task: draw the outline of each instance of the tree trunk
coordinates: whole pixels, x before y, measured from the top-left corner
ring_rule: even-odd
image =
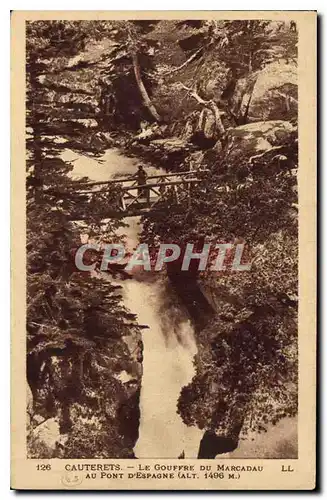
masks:
[[[150,98],[144,85],[141,77],[141,73],[137,54],[133,52],[132,57],[134,72],[137,84],[144,103],[147,108],[154,119],[159,122],[161,119],[150,99]]]
[[[215,123],[216,131],[218,138],[219,139],[225,136],[225,128],[222,122],[221,118],[221,114],[219,109],[217,105],[213,100],[207,101],[203,99],[197,94],[196,90],[186,87],[184,84],[180,83],[180,86],[185,89],[189,91],[191,96],[195,99],[201,104],[205,105],[208,109],[208,107],[213,111],[215,118]]]

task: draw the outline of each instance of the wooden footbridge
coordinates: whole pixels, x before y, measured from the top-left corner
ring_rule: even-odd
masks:
[[[117,188],[117,203],[108,207],[108,216],[125,217],[142,215],[151,211],[160,202],[169,199],[173,199],[175,203],[179,204],[186,199],[191,200],[192,186],[203,182],[203,179],[198,178],[195,171],[186,171],[188,172],[171,173],[148,176],[145,184],[140,184],[135,176],[133,177],[119,178],[100,182],[76,183],[75,188],[78,193],[91,196],[98,195],[102,197],[106,192],[111,193]],[[201,169],[201,173],[206,171]]]

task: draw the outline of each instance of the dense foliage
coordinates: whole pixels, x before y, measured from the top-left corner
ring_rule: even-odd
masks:
[[[131,395],[115,375],[130,367],[132,358],[122,336],[136,334],[139,329],[132,314],[123,306],[118,287],[98,274],[78,271],[74,264],[74,252],[81,243],[80,236],[81,228],[71,221],[75,218],[83,218],[91,237],[110,243],[121,221],[110,220],[103,226],[101,221],[110,201],[110,196],[88,200],[77,194],[68,175],[74,166],[62,160],[60,154],[66,146],[77,147],[65,133],[65,110],[69,113],[69,106],[64,106],[63,99],[71,91],[62,85],[55,87],[53,102],[48,102],[50,90],[42,75],[56,74],[58,78],[70,59],[84,48],[89,30],[79,23],[37,22],[28,24],[27,41],[27,123],[28,129],[27,224],[27,379],[33,395],[32,424],[29,443],[31,456],[40,457],[46,453],[32,431],[40,421],[53,417],[59,420],[59,433],[65,435],[65,446],[59,446],[49,454],[67,457],[124,457],[131,456],[138,429],[125,432],[122,421],[117,426],[117,414]],[[136,395],[134,411],[138,412]],[[76,131],[73,126],[70,130],[76,137]]]
[[[295,23],[256,21],[192,21],[42,21],[27,23],[27,63],[28,313],[28,381],[33,392],[34,413],[46,418],[59,415],[61,432],[68,439],[57,455],[77,458],[91,456],[131,456],[137,430],[127,430],[131,412],[138,412],[137,390],[130,404],[125,406],[131,395],[114,375],[131,364],[132,357],[121,337],[140,333],[133,316],[126,310],[115,286],[101,276],[77,273],[72,264],[74,248],[79,244],[79,231],[70,220],[83,217],[92,237],[109,242],[122,222],[110,219],[104,228],[100,220],[117,201],[117,189],[89,198],[77,193],[68,177],[73,166],[61,159],[62,148],[71,148],[89,155],[98,154],[114,143],[143,155],[170,170],[195,170],[202,183],[192,188],[191,197],[179,201],[170,193],[144,221],[142,239],[155,247],[159,241],[170,243],[245,242],[248,257],[252,262],[251,272],[192,272],[189,280],[215,311],[197,324],[196,376],[181,394],[177,408],[185,423],[238,438],[240,432],[261,431],[286,416],[295,416],[297,409],[297,90],[296,78],[297,35]],[[42,455],[31,434],[31,455]],[[193,299],[188,302],[190,310],[201,306]]]
[[[180,120],[187,130],[189,116],[197,124],[189,139],[195,140],[204,106],[210,112],[210,98],[220,110],[222,119],[222,132],[214,137],[214,147],[206,147],[202,154],[189,153],[183,163],[196,170],[196,176],[204,178],[200,186],[193,188],[191,205],[187,199],[175,209],[171,197],[169,214],[159,204],[156,217],[145,220],[143,238],[154,245],[160,241],[184,244],[188,242],[203,243],[246,243],[247,260],[252,262],[251,272],[227,271],[216,272],[208,271],[198,273],[197,279],[203,291],[218,312],[214,318],[208,317],[207,327],[198,330],[198,354],[195,359],[196,375],[191,383],[182,390],[179,402],[179,412],[186,423],[238,438],[241,428],[243,433],[266,430],[268,424],[275,424],[283,417],[297,414],[297,163],[296,93],[292,84],[289,88],[291,107],[273,99],[272,92],[285,92],[277,89],[278,85],[255,101],[262,74],[277,66],[279,71],[293,72],[296,59],[296,33],[285,26],[272,27],[271,22],[240,22],[201,26],[201,44],[197,39],[195,49],[204,44],[193,75],[185,71],[171,77],[176,82],[168,84],[187,93],[188,99],[199,106],[199,111],[188,109],[189,114]],[[262,118],[271,117],[271,121],[261,121],[252,117],[251,98],[254,110],[265,113]],[[237,93],[240,86],[244,90],[241,100]],[[203,137],[208,131],[204,126],[201,131]],[[179,87],[177,80],[183,80]]]

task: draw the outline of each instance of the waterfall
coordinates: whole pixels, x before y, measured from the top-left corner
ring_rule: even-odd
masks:
[[[143,331],[143,372],[140,405],[141,416],[138,441],[134,449],[137,458],[176,458],[184,451],[186,457],[196,458],[202,431],[194,427],[187,427],[177,413],[177,403],[180,392],[183,386],[190,382],[194,374],[193,357],[196,351],[193,329],[188,318],[178,318],[178,328],[174,323],[176,318],[170,316],[171,311],[167,310],[164,318],[160,312],[163,291],[161,285],[157,282],[145,282],[129,280],[124,287],[126,299],[125,303],[132,311],[137,313],[138,321],[142,324],[146,324],[150,327]]]
[[[125,281],[123,285],[125,304],[130,310],[137,314],[137,319],[140,324],[146,324],[149,328],[143,331],[142,337],[144,349],[143,354],[143,371],[140,404],[140,416],[139,438],[134,449],[135,456],[139,458],[177,458],[183,451],[186,458],[196,458],[202,433],[198,428],[186,426],[177,412],[177,403],[182,387],[190,382],[194,374],[193,358],[197,351],[193,328],[189,319],[182,307],[174,302],[174,295],[167,290],[157,272],[138,272],[134,273],[134,279]],[[139,222],[139,217],[127,218],[129,227],[124,229],[127,239],[127,246],[130,251],[138,244]]]
[[[202,433],[198,428],[186,426],[177,412],[177,403],[182,387],[190,382],[194,374],[193,358],[196,352],[196,346],[193,328],[187,314],[180,305],[174,303],[174,293],[166,289],[158,273],[136,272],[133,279],[121,282],[125,304],[137,317],[138,322],[149,326],[143,332],[143,371],[140,404],[140,417],[139,438],[134,449],[137,458],[177,458],[183,451],[186,458],[196,458]],[[118,150],[111,149],[100,159],[92,159],[66,149],[63,155],[64,161],[74,161],[73,178],[88,177],[93,181],[106,181],[116,176],[135,173],[137,164],[135,160],[121,155]],[[121,230],[126,236],[128,249],[132,250],[138,243],[139,217],[132,217],[124,220],[129,226]],[[147,170],[151,174],[162,173],[151,165]]]

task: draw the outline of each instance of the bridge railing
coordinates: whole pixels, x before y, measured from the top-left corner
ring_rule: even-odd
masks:
[[[113,184],[123,184],[128,182],[132,182],[132,185],[137,185],[137,177],[138,176],[134,175],[129,177],[112,179],[104,181],[85,182],[81,182],[76,186],[76,182],[73,184],[75,187],[84,189],[90,187],[97,186],[101,186]],[[151,175],[147,176],[147,181],[157,179],[159,183],[163,182],[167,179],[173,178],[174,177],[179,178],[183,178],[189,175],[195,175],[199,172],[208,172],[208,170],[202,170],[198,171],[194,170],[193,171],[179,172]]]
[[[185,191],[193,184],[198,184],[201,180],[194,178],[186,179],[182,181],[175,181],[155,183],[149,183],[141,185],[137,184],[136,186],[126,186],[121,188],[122,193],[122,205],[124,210],[145,200],[149,207],[147,208],[151,208],[164,198],[169,188],[173,188],[175,197],[178,199],[178,195],[180,194],[180,189],[176,189],[182,187],[187,195],[189,193]]]
[[[74,183],[75,189],[81,194],[85,194],[90,195],[98,193],[106,193],[106,185],[109,191],[110,187],[116,185],[120,186],[118,203],[120,207],[120,212],[127,212],[134,209],[150,209],[155,206],[158,202],[164,199],[168,192],[172,193],[178,203],[183,195],[190,198],[192,185],[197,184],[203,180],[196,177],[197,173],[208,172],[208,170],[204,170],[198,171],[194,170],[184,172],[149,175],[145,184],[139,184],[136,176],[91,182]]]

